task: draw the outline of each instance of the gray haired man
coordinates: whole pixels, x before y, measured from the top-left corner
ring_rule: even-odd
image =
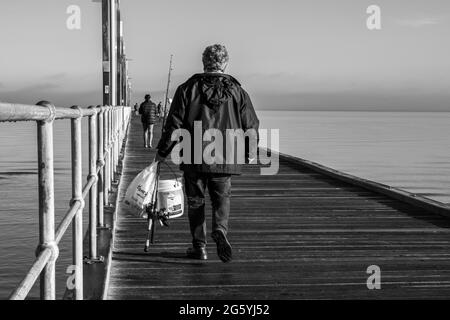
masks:
[[[194,130],[200,120],[203,132],[214,129],[224,133],[229,129],[241,129],[245,131],[253,128],[257,133],[259,122],[249,96],[236,79],[230,75],[224,73],[229,61],[227,49],[222,45],[216,44],[205,48],[202,58],[205,73],[195,74],[183,84],[178,87],[174,96],[162,136],[157,147],[158,152],[155,160],[162,161],[167,157],[177,143],[171,140],[172,133],[178,129],[185,129],[194,137]],[[205,163],[204,158],[199,162],[195,160],[197,151],[192,145],[191,160],[180,164],[180,169],[184,171],[185,189],[188,200],[188,213],[193,246],[187,250],[188,257],[203,260],[207,260],[206,243],[205,193],[208,188],[212,204],[212,238],[216,242],[218,256],[224,263],[232,260],[232,249],[227,237],[231,195],[231,176],[240,174],[242,163],[235,162]],[[225,147],[224,153],[231,152]],[[206,146],[203,141],[203,151]],[[246,157],[250,156],[247,151]]]

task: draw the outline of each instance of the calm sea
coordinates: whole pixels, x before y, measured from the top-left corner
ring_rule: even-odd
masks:
[[[406,113],[384,112],[319,112],[264,111],[258,112],[262,128],[275,128],[280,130],[280,151],[314,161],[345,172],[408,190],[445,203],[450,203],[450,113]],[[38,239],[37,176],[36,165],[36,124],[28,123],[0,124],[0,299],[6,298],[28,270],[34,258],[34,253]],[[67,210],[71,195],[70,154],[70,121],[56,121],[55,130],[55,177],[57,220],[60,220]],[[61,255],[57,264],[58,296],[61,297],[65,289],[66,269],[70,264],[70,250],[64,250],[71,245],[70,229],[62,244]],[[84,149],[84,177],[87,173],[87,150]],[[35,287],[31,293],[32,297],[38,297],[38,291]],[[87,125],[83,123],[86,133]],[[87,139],[85,133],[84,146]]]
[[[341,171],[403,189],[445,203],[450,203],[450,113],[431,113],[419,112],[415,113],[393,112],[328,112],[269,111],[261,113],[261,126],[267,128],[280,128],[280,151],[289,154],[317,162]]]

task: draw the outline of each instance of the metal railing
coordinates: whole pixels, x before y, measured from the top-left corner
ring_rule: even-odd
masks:
[[[39,276],[40,278],[40,299],[54,300],[56,283],[55,272],[55,266],[59,253],[58,245],[68,228],[72,223],[72,244],[74,272],[74,299],[83,300],[83,219],[82,215],[85,204],[84,200],[89,194],[89,260],[94,261],[101,261],[97,249],[97,230],[104,227],[104,206],[109,204],[109,195],[115,175],[119,161],[120,151],[124,142],[132,108],[121,106],[112,107],[110,106],[82,108],[75,106],[71,108],[59,108],[46,101],[42,101],[35,106],[31,105],[0,103],[0,122],[23,121],[37,121],[39,204],[39,244],[36,251],[36,258],[31,268],[15,290],[10,294],[10,299],[15,300],[25,299]],[[69,209],[55,231],[55,211],[53,149],[53,122],[59,119],[71,119],[72,169],[72,197]],[[82,132],[81,123],[83,117],[88,117],[89,125],[89,174],[84,187],[82,180]]]

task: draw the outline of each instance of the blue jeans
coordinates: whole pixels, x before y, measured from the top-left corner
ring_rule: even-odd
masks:
[[[184,173],[185,189],[188,200],[188,214],[191,234],[193,239],[192,241],[194,248],[204,248],[207,242],[206,237],[207,231],[205,213],[205,192],[207,187],[212,204],[212,231],[221,230],[226,236],[228,229],[228,221],[230,209],[231,187],[231,175],[226,174],[208,173],[204,173],[187,171]]]

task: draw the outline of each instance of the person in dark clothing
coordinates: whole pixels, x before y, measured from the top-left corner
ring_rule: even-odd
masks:
[[[162,102],[159,102],[157,106],[157,114],[160,119],[162,116]]]
[[[156,112],[156,104],[151,101],[151,97],[148,93],[145,97],[145,101],[141,104],[139,110],[139,114],[141,114],[141,120],[143,125],[144,137],[144,148],[152,148],[153,133],[153,129],[154,125],[157,121]]]
[[[157,147],[158,151],[155,160],[164,161],[177,143],[170,138],[176,129],[186,129],[193,138],[196,128],[201,120],[201,134],[212,128],[224,133],[229,129],[253,130],[257,133],[259,122],[249,96],[237,80],[233,77],[224,73],[229,59],[226,48],[221,45],[214,45],[206,48],[203,54],[204,73],[196,74],[177,88],[171,105],[162,136]],[[211,164],[202,159],[198,163],[198,156],[202,157],[205,144],[203,140],[203,150],[196,150],[192,148],[191,157],[194,161],[181,162],[180,168],[184,173],[185,189],[188,200],[188,214],[193,246],[187,250],[188,257],[196,259],[207,260],[206,248],[205,193],[208,188],[212,204],[212,238],[216,242],[218,256],[224,263],[232,260],[232,249],[227,237],[231,195],[231,179],[232,175],[240,174],[242,164],[237,162],[226,162],[220,161]],[[246,149],[246,157],[249,158],[250,154]],[[229,149],[224,151],[229,156]]]

